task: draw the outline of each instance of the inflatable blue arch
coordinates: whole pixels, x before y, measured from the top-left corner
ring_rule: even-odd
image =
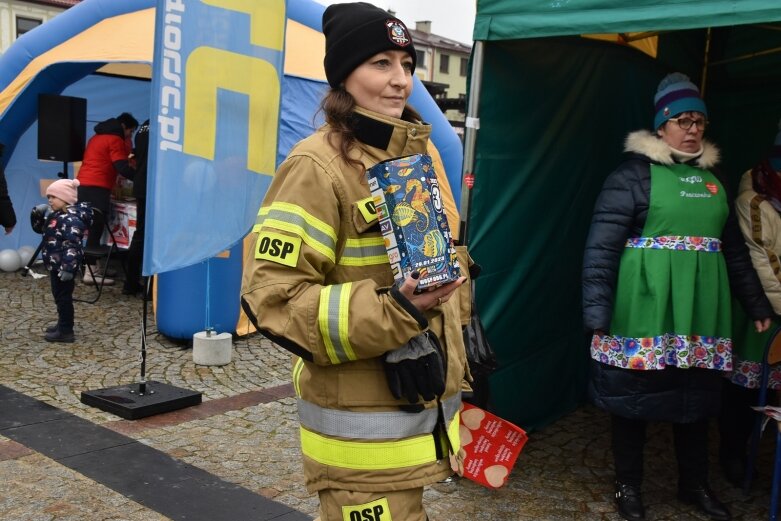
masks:
[[[87,97],[87,138],[91,136],[93,124],[126,111],[132,112],[140,122],[150,116],[150,81],[154,48],[154,24],[156,0],[85,0],[40,27],[21,36],[0,59],[0,142],[6,146],[0,162],[4,165],[10,193],[20,223],[11,235],[0,237],[0,249],[37,244],[40,239],[26,224],[26,215],[30,208],[45,201],[40,193],[40,180],[55,179],[63,164],[37,160],[37,100],[40,93]],[[320,123],[316,117],[317,107],[327,85],[322,67],[322,48],[321,17],[325,7],[312,0],[287,0],[287,17],[285,59],[277,156],[277,164],[283,159],[293,144],[310,133]],[[462,145],[458,137],[417,77],[410,102],[433,127],[432,140],[441,157],[457,208],[461,192]],[[234,293],[225,298],[230,308],[238,314],[238,301]],[[192,332],[182,331],[171,336],[188,337],[202,328],[203,321]],[[189,301],[191,306],[204,307],[201,297],[193,296]],[[222,303],[212,302],[211,309],[223,307]]]

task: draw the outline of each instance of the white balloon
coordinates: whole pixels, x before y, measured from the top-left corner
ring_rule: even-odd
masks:
[[[35,248],[31,246],[21,246],[17,251],[20,257],[21,261],[21,266],[26,266],[29,262],[35,252]]]
[[[22,264],[21,259],[19,254],[16,250],[10,249],[7,249],[0,251],[0,270],[8,272],[12,272],[17,270],[21,268]]]

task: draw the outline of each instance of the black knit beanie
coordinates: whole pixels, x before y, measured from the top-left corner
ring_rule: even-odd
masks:
[[[410,34],[403,22],[381,9],[365,2],[331,4],[324,12],[322,22],[323,31],[326,41],[326,50],[324,64],[327,80],[332,87],[338,87],[353,70],[373,55],[388,50],[402,50],[407,52],[413,60],[413,72],[416,65],[416,54]]]

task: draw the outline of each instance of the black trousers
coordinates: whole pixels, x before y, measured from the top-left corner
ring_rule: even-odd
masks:
[[[127,253],[127,260],[125,289],[132,291],[136,291],[142,289],[139,285],[139,280],[141,277],[144,248],[145,222],[145,199],[138,198],[137,203],[136,226],[133,238]]]
[[[52,293],[56,304],[58,316],[58,328],[60,332],[69,333],[73,331],[74,321],[74,316],[73,295],[75,284],[74,278],[68,281],[61,281],[57,271],[51,271],[50,276]]]
[[[757,414],[750,407],[759,403],[759,389],[750,389],[732,383],[724,379],[722,396],[721,411],[718,422],[720,438],[719,451],[720,457],[724,459],[733,458],[745,460],[747,453],[747,448]]]
[[[687,489],[706,485],[708,480],[708,446],[707,442],[708,426],[708,419],[692,423],[673,423],[674,446],[678,465],[678,482],[680,488]],[[646,439],[647,422],[611,415],[612,447],[617,481],[636,487],[640,487],[643,479],[643,452]]]
[[[110,199],[111,191],[105,188],[94,186],[78,186],[78,198],[79,202],[90,202],[92,206],[101,212],[94,212],[92,224],[89,229],[87,240],[87,247],[96,247],[100,245],[100,240],[104,230],[105,220],[109,214],[110,210]]]

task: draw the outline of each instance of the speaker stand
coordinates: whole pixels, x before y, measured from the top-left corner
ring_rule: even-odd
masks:
[[[82,392],[80,401],[85,404],[113,414],[125,419],[134,420],[191,406],[200,404],[202,400],[202,393],[158,382],[146,380],[146,356],[147,303],[151,292],[152,277],[147,277],[143,300],[140,383]]]
[[[35,279],[43,278],[47,275],[35,272],[32,268],[42,250],[44,243],[43,238],[39,243],[37,247],[27,264],[23,268],[25,269],[21,272],[21,276],[25,277],[29,274]]]

